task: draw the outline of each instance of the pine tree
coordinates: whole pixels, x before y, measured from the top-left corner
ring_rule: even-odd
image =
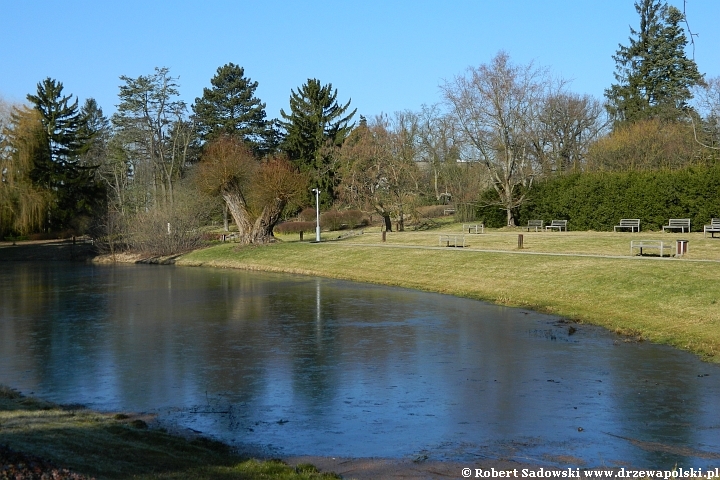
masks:
[[[297,92],[291,89],[290,106],[290,114],[281,109],[281,116],[286,121],[279,121],[280,125],[285,131],[285,137],[282,145],[283,149],[302,171],[310,173],[314,187],[321,189],[321,202],[327,206],[335,199],[337,182],[332,164],[333,158],[333,149],[339,148],[355,125],[350,123],[357,110],[347,113],[351,100],[342,106],[337,103],[337,89],[333,90],[332,84],[322,85],[318,79],[309,79]]]
[[[608,111],[615,121],[616,126],[624,122],[634,122],[642,119],[655,118],[666,120],[676,120],[682,116],[688,102],[692,97],[691,88],[703,83],[703,77],[699,72],[694,60],[686,58],[685,50],[688,41],[680,24],[684,19],[683,14],[676,8],[658,0],[641,0],[635,3],[635,8],[640,16],[640,31],[631,28],[630,46],[621,45],[613,58],[616,62],[615,84],[605,91]]]
[[[194,114],[199,136],[204,143],[224,135],[238,138],[251,146],[256,153],[265,153],[273,149],[275,145],[274,136],[271,123],[266,120],[265,104],[261,100],[254,96],[259,83],[244,76],[244,69],[231,62],[217,69],[217,73],[211,80],[212,88],[204,88],[202,97],[196,98],[193,107]]]
[[[102,193],[94,181],[94,174],[96,167],[83,165],[80,158],[87,150],[93,135],[88,129],[88,117],[78,110],[78,99],[73,100],[71,95],[63,95],[63,84],[53,79],[47,78],[37,85],[37,95],[27,95],[27,99],[34,105],[34,109],[39,113],[43,130],[42,144],[34,156],[34,163],[30,176],[34,184],[53,193],[55,197],[55,205],[48,213],[47,228],[51,230],[73,227],[80,230],[85,228],[77,222],[84,218],[91,216]]]

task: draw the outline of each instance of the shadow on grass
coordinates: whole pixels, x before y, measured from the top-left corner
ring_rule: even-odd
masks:
[[[339,478],[333,474],[320,474],[313,466],[291,467],[279,461],[257,461],[237,454],[227,445],[205,438],[187,439],[169,434],[157,429],[147,428],[145,422],[130,415],[103,414],[71,406],[64,407],[22,396],[7,387],[0,387],[0,445],[5,445],[12,449],[73,471],[98,478],[225,479],[316,479]]]

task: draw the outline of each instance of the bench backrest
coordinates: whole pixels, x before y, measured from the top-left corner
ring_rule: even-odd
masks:
[[[720,218],[712,218],[710,223],[711,227],[720,227]]]
[[[669,219],[669,221],[668,226],[675,227],[685,227],[689,228],[690,226],[690,220],[689,218],[687,219]]]
[[[528,223],[528,227],[535,227],[537,226],[542,227],[544,223],[544,221],[542,220],[529,220]]]
[[[621,219],[620,222],[619,226],[624,227],[639,227],[640,223],[640,219]]]
[[[567,220],[552,220],[551,225],[552,226],[566,226],[567,224]]]

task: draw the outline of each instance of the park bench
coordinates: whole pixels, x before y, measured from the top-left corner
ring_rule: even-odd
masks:
[[[616,232],[618,228],[622,229],[623,228],[630,228],[632,233],[636,231],[639,232],[640,226],[640,219],[621,219],[618,226],[614,226],[614,231]]]
[[[546,231],[552,229],[558,229],[558,231],[563,231],[563,230],[567,232],[567,220],[552,220],[550,224],[545,227]]]
[[[672,252],[672,247],[664,242],[659,240],[638,240],[634,241],[631,241],[630,254],[633,255],[634,248],[639,250],[639,255],[643,255],[643,249],[655,249],[659,250],[660,257],[662,257],[666,248],[670,249]]]
[[[439,237],[439,244],[441,247],[444,243],[448,247],[465,247],[465,234],[440,234]]]
[[[686,228],[689,233],[690,231],[690,218],[684,219],[669,219],[668,225],[662,227],[663,231],[667,230],[680,229],[684,234]]]
[[[706,237],[706,233],[711,233],[711,237],[714,238],[714,233],[720,232],[720,218],[712,218],[711,221],[710,225],[705,225],[704,228],[704,237]]]
[[[449,208],[445,208],[443,211],[443,215],[453,214],[455,213],[455,209],[451,207]]]
[[[527,231],[529,232],[531,228],[534,228],[536,232],[537,232],[539,228],[541,232],[542,230],[544,225],[544,221],[542,220],[529,220],[528,222]]]
[[[468,234],[472,233],[473,229],[475,234],[482,233],[484,233],[484,226],[483,222],[478,224],[463,224],[462,229],[463,233],[467,230]]]

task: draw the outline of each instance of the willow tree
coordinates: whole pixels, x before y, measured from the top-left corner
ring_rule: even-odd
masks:
[[[48,209],[53,199],[52,191],[34,185],[30,176],[35,166],[35,160],[39,153],[43,151],[45,135],[39,112],[25,107],[14,108],[3,128],[0,144],[0,237],[11,233],[24,235],[41,230],[45,223]]]
[[[280,220],[283,212],[288,204],[301,198],[307,190],[307,179],[292,163],[283,157],[273,156],[260,160],[255,157],[249,145],[237,137],[219,137],[207,144],[204,153],[196,171],[196,181],[202,191],[209,194],[220,194],[237,225],[241,244],[266,244],[274,241],[273,228]]]

